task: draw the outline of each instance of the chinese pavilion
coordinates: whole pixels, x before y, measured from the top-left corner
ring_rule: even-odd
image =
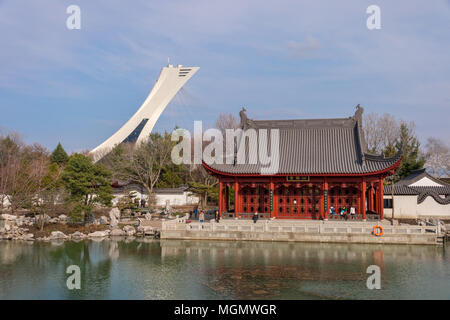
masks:
[[[208,164],[202,162],[207,171],[219,179],[219,211],[223,218],[249,218],[256,212],[262,218],[293,219],[328,219],[330,208],[334,207],[338,214],[342,208],[348,209],[353,207],[356,214],[351,218],[365,220],[369,215],[383,220],[383,178],[394,173],[401,161],[400,153],[391,158],[386,158],[382,155],[375,155],[368,152],[362,128],[362,116],[363,108],[358,105],[355,114],[350,118],[323,119],[273,120],[255,120],[247,118],[244,108],[240,113],[242,130],[253,129],[257,131],[263,129],[267,132],[278,128],[279,140],[277,146],[279,154],[279,165],[277,173],[269,175],[261,173],[261,164],[242,164],[238,163]],[[230,194],[234,194],[234,204],[231,200]],[[245,143],[245,138],[239,143]]]

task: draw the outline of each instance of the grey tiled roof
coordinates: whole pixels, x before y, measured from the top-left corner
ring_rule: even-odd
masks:
[[[262,129],[267,129],[267,135],[270,136],[269,130],[278,128],[280,137],[279,142],[275,147],[280,156],[279,174],[361,174],[379,171],[394,165],[400,159],[400,154],[388,159],[378,155],[371,155],[367,153],[360,123],[361,119],[355,115],[354,117],[335,119],[312,119],[290,120],[254,120],[248,119],[248,128],[253,128],[258,132]],[[259,162],[255,164],[248,164],[248,152],[256,154],[257,150],[250,150],[246,152],[247,156],[246,164],[216,164],[208,165],[213,169],[224,173],[235,174],[260,174],[262,166]]]
[[[445,182],[435,178],[426,172],[425,168],[412,171],[410,175],[406,177],[395,183],[394,188],[394,195],[417,195],[422,194],[427,192],[431,192],[440,195],[450,195],[450,184],[445,183]],[[427,178],[441,185],[439,186],[412,186],[410,185],[424,178]],[[384,188],[384,194],[391,194],[391,185],[385,185]]]
[[[440,187],[436,186],[422,186],[418,187],[414,186],[414,187],[405,185],[395,184],[394,189],[394,194],[397,195],[416,195],[427,192],[433,192],[440,195],[450,195],[450,186],[444,186]],[[391,185],[386,185],[383,189],[385,194],[391,194]]]
[[[180,186],[182,187],[172,188],[157,188],[153,189],[154,193],[159,194],[182,194],[189,188],[186,186]]]
[[[408,188],[413,188],[420,193],[423,193],[428,191],[432,191],[440,195],[450,195],[450,186],[444,186],[440,187],[434,186],[425,186],[411,187],[411,186]]]
[[[431,197],[440,204],[445,205],[450,204],[450,186],[440,186],[442,187],[434,186],[429,186],[413,187],[405,185],[399,184],[394,184],[394,195],[412,195],[417,196],[417,203],[419,204],[423,202],[427,197]],[[389,185],[383,187],[384,195],[388,195],[392,194],[392,187]]]
[[[450,204],[450,185],[429,175],[424,169],[420,169],[414,171],[408,176],[394,184],[394,195],[417,195],[417,203],[419,204],[423,202],[427,197],[431,197],[440,204],[445,205]],[[441,186],[411,186],[411,185],[425,177],[428,178],[437,183],[441,184]],[[383,187],[384,194],[388,195],[392,194],[392,185],[387,185]]]
[[[401,185],[395,184],[394,189],[394,194],[397,195],[418,195],[419,193],[418,191],[405,185]],[[392,189],[391,185],[385,185],[383,189],[384,194],[387,195],[391,195],[392,193]]]
[[[442,180],[434,178],[434,177],[426,172],[426,168],[422,168],[424,169],[413,170],[410,175],[397,182],[398,185],[410,185],[420,180],[425,177],[443,186],[449,186],[450,188],[450,184],[449,184]]]

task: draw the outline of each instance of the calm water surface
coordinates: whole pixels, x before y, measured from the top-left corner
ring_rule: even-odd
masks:
[[[133,240],[113,240],[73,242],[31,243],[12,241],[0,241],[0,299],[382,299],[450,299],[450,247],[424,246],[297,243],[241,242],[217,242],[137,239]],[[381,290],[368,290],[366,286],[366,268],[373,263],[381,267]],[[81,290],[68,290],[66,286],[66,267],[77,264],[81,269]]]

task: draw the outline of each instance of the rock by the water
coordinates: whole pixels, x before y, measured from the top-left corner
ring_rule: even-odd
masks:
[[[26,234],[22,236],[23,240],[30,241],[34,241],[34,234],[30,233]]]
[[[87,235],[85,235],[85,234],[78,231],[74,232],[73,235],[72,233],[70,237],[73,239],[83,239],[87,237]]]
[[[1,218],[4,220],[13,221],[17,219],[17,216],[8,214],[1,214]]]
[[[51,217],[49,215],[45,214],[41,215],[43,214],[39,215],[38,216],[37,214],[36,219],[37,222],[42,220],[46,223],[48,223],[51,219]]]
[[[108,224],[108,218],[105,216],[101,216],[99,220],[99,223],[102,224]]]
[[[110,235],[113,236],[124,236],[128,234],[124,231],[118,228],[114,228],[116,229],[111,230]]]
[[[49,238],[51,240],[62,239],[66,239],[69,237],[63,233],[64,232],[58,231],[52,231]]]
[[[49,220],[49,224],[50,223],[54,224],[59,223],[59,219],[57,218],[52,218]]]
[[[116,207],[114,208],[112,208],[109,213],[110,221],[110,225],[112,226],[116,226],[118,223],[120,219],[120,210]]]
[[[109,234],[109,230],[104,230],[106,231],[96,231],[92,233],[90,233],[89,232],[88,237],[96,238],[94,237],[107,237]]]
[[[59,222],[64,224],[68,222],[68,216],[67,216],[63,214],[59,215],[58,218]]]
[[[19,226],[30,226],[34,225],[34,218],[21,216],[16,219],[16,225]]]
[[[139,226],[137,229],[137,230],[140,234],[147,235],[152,235],[156,234],[156,229],[151,226]]]
[[[123,231],[125,231],[128,236],[133,236],[136,232],[135,228],[132,226],[127,225],[127,227],[126,225],[123,229]]]

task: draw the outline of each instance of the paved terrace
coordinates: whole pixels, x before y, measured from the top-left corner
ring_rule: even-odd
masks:
[[[362,243],[393,243],[416,244],[436,244],[440,233],[437,227],[433,226],[404,225],[392,226],[389,221],[333,221],[311,220],[260,220],[255,223],[248,220],[222,220],[218,223],[211,221],[202,223],[198,222],[187,223],[182,220],[163,221],[161,237],[163,239],[230,240],[284,241],[325,242]],[[383,236],[377,236],[372,233],[374,225],[381,225],[383,229]]]

